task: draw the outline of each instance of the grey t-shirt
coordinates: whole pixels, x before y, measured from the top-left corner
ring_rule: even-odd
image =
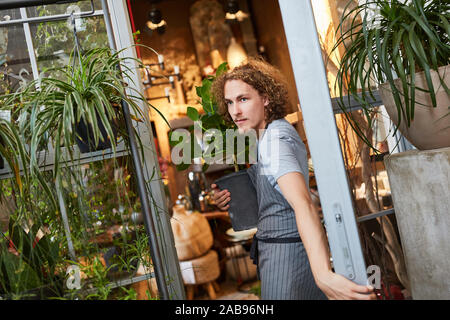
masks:
[[[269,181],[274,188],[281,193],[277,180],[282,176],[290,172],[297,172],[302,173],[309,191],[309,180],[307,154],[306,148],[300,137],[295,129],[289,122],[284,119],[279,119],[271,122],[258,142],[258,161],[262,169],[260,173],[267,176]]]

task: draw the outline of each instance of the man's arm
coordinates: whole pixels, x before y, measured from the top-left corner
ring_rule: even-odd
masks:
[[[302,174],[298,172],[290,172],[280,177],[277,181],[283,195],[294,210],[296,218],[297,227],[304,246],[308,256],[314,278],[319,288],[326,294],[329,299],[376,299],[375,295],[371,286],[361,286],[331,271],[330,257],[326,235],[323,228],[316,208],[312,201],[304,178]]]

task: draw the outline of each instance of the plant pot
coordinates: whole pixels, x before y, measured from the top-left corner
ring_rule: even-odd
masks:
[[[404,254],[406,267],[413,299],[450,299],[450,279],[448,275],[450,260],[450,217],[449,213],[450,203],[450,183],[449,179],[450,165],[450,148],[444,148],[437,150],[428,150],[424,151],[412,150],[387,156],[384,160],[389,179],[396,218]]]
[[[423,71],[415,74],[415,83],[416,87],[415,94],[415,106],[414,119],[408,129],[405,119],[402,117],[399,129],[402,134],[417,148],[421,150],[426,150],[450,147],[450,116],[449,112],[450,98],[443,87],[441,83],[437,72],[431,70],[431,77],[435,92],[437,103],[436,109],[432,105],[430,95],[426,92],[420,91],[416,88],[421,88],[428,89]],[[385,106],[386,110],[394,124],[398,127],[398,117],[397,110],[389,83],[382,83],[379,88],[380,95]],[[447,87],[450,87],[450,65],[438,68],[439,75],[443,78]],[[400,93],[403,92],[400,79],[396,79],[394,82]],[[402,103],[404,100],[401,94],[400,94]]]
[[[107,149],[111,148],[111,141],[102,122],[99,117],[97,111],[96,113],[97,117],[96,117],[99,130],[100,130],[101,134],[97,145],[95,145],[95,141],[93,132],[91,124],[87,125],[83,119],[77,124],[75,129],[76,133],[76,141],[81,153],[86,153],[98,151]],[[118,129],[118,120],[110,124],[114,135],[114,139],[117,139]]]
[[[258,222],[258,204],[256,190],[248,174],[247,169],[224,176],[218,179],[214,182],[221,190],[226,189],[231,193],[228,212],[231,220],[232,226],[235,231],[239,231],[251,229],[256,227]]]

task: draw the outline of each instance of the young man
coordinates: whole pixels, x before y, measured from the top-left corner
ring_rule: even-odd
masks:
[[[305,146],[295,130],[284,118],[287,113],[288,97],[286,83],[278,70],[261,60],[250,59],[248,63],[218,77],[213,84],[212,91],[219,108],[219,112],[229,121],[233,121],[241,132],[253,129],[258,133],[258,162],[248,169],[257,190],[259,206],[257,232],[254,242],[254,250],[261,281],[261,299],[362,299],[367,300],[376,298],[372,287],[358,285],[331,270],[330,258],[326,236],[321,224],[317,210],[310,197],[307,159]],[[220,190],[213,184],[215,202],[221,210],[229,209],[230,193],[226,190]],[[275,144],[277,153],[271,149]]]

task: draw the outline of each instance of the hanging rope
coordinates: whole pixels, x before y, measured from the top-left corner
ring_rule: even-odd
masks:
[[[72,72],[72,76],[73,76],[75,68],[75,55],[77,55],[78,61],[79,64],[82,72],[83,72],[83,65],[81,60],[81,56],[83,52],[77,33],[76,25],[75,21],[74,12],[72,11],[70,15],[69,21],[70,21],[69,25],[72,30],[74,38],[74,48],[73,52],[74,58],[73,56]]]

